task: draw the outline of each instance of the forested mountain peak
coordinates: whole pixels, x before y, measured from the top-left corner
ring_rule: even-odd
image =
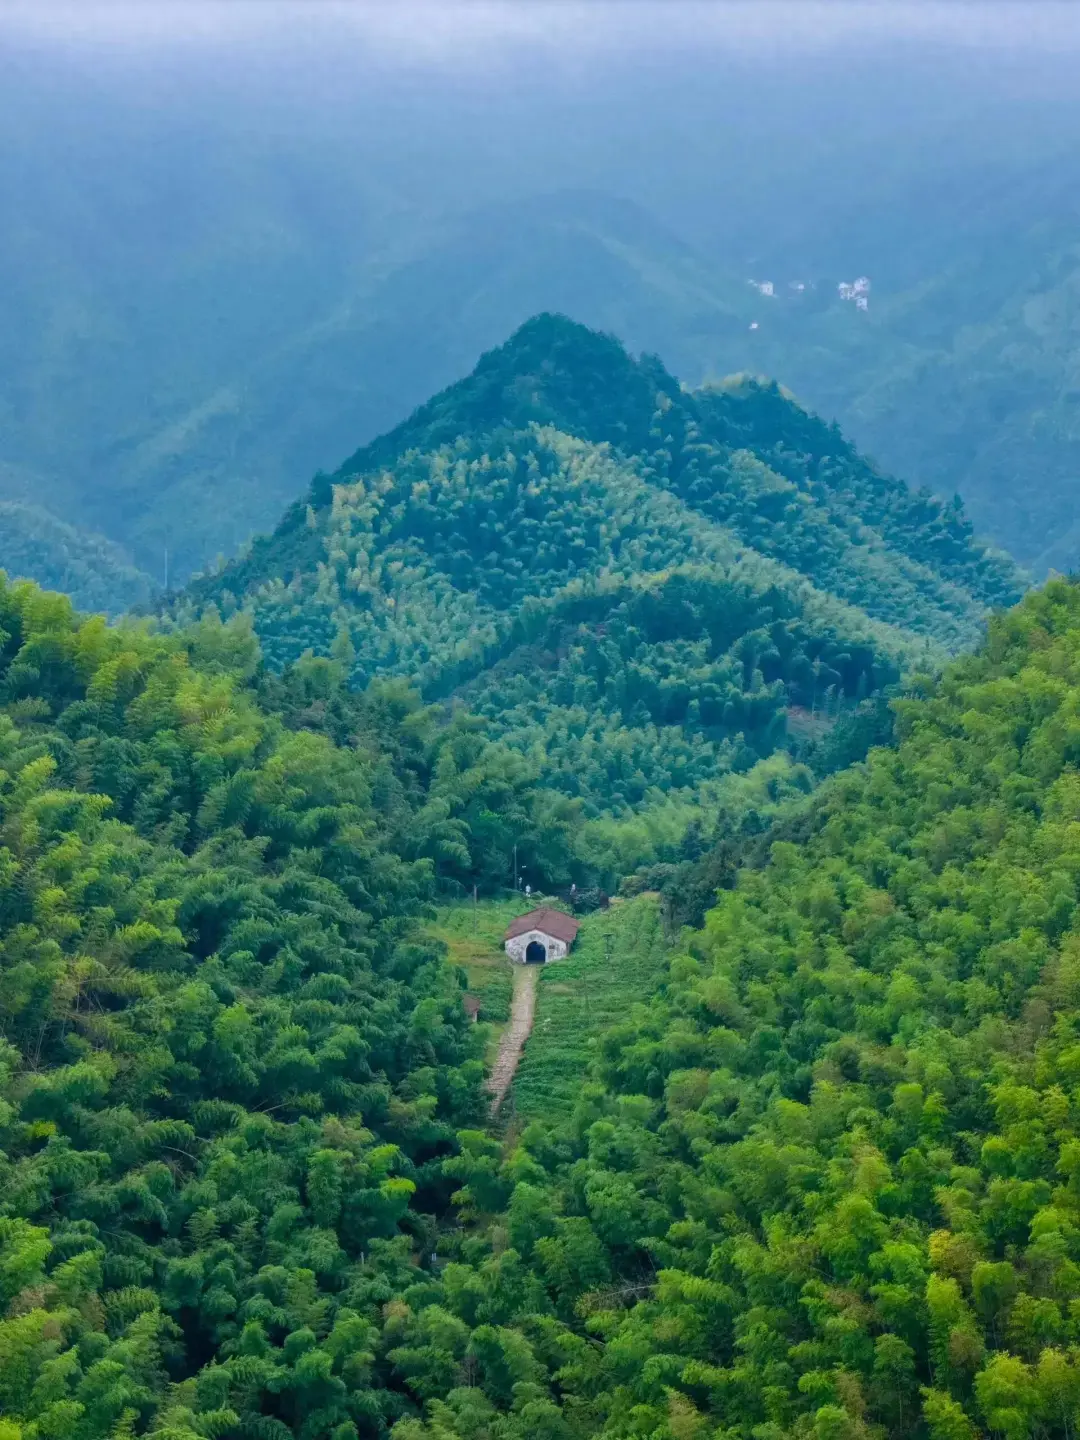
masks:
[[[651,414],[657,393],[679,394],[679,384],[656,359],[637,363],[615,337],[591,329],[559,314],[543,313],[527,321],[502,345],[484,354],[469,375],[436,394],[396,426],[353,453],[331,477],[318,476],[308,497],[316,507],[330,503],[332,483],[354,474],[394,464],[410,449],[428,449],[458,441],[463,436],[484,436],[500,430],[518,430],[532,423],[552,425],[566,432],[635,447],[648,441],[640,416]],[[304,510],[299,500],[278,528],[287,528]]]
[[[650,462],[657,479],[662,466],[670,470],[669,488],[696,459],[703,443],[728,456],[745,449],[778,462],[781,475],[798,468],[803,488],[836,519],[888,526],[885,543],[959,581],[985,604],[1007,603],[1019,594],[1018,579],[1006,558],[976,543],[959,501],[941,502],[925,491],[914,492],[858,455],[839,430],[807,410],[775,382],[745,374],[689,391],[654,356],[632,357],[615,337],[588,328],[561,315],[545,313],[528,320],[501,346],[483,355],[471,374],[432,398],[398,426],[351,455],[332,476],[317,476],[307,500],[317,509],[330,505],[335,484],[397,464],[410,451],[432,452],[440,447],[500,443],[511,433],[542,425]],[[300,501],[283,518],[278,535],[301,524],[307,511]],[[242,560],[234,573],[243,588],[256,573]],[[718,476],[710,476],[695,492],[716,491]]]
[[[666,796],[697,797],[702,786],[793,744],[805,713],[811,735],[820,735],[908,669],[937,665],[948,651],[974,642],[988,610],[1016,598],[1021,580],[1009,560],[974,540],[962,507],[910,489],[857,454],[836,428],[799,406],[774,383],[745,377],[689,391],[654,357],[633,358],[617,340],[556,314],[539,314],[396,428],[353,454],[333,475],[320,475],[272,533],[218,573],[196,580],[173,608],[175,618],[197,615],[208,607],[249,613],[269,664],[284,666],[308,651],[341,657],[358,689],[374,678],[405,677],[429,699],[467,707],[495,737],[524,754],[553,789],[583,801],[587,815],[623,815]]]
[[[469,376],[440,393],[399,426],[349,457],[338,474],[354,473],[395,458],[409,448],[427,448],[454,441],[462,433],[487,433],[501,428],[520,429],[532,423],[553,425],[566,432],[636,450],[648,442],[647,419],[655,408],[658,395],[678,396],[679,385],[658,360],[635,361],[617,339],[556,314],[544,313],[529,319],[501,346],[483,355]]]
[[[917,205],[828,210],[829,242],[768,243],[790,220],[780,215],[746,248],[715,248],[659,225],[640,205],[574,189],[447,208],[377,240],[357,218],[366,206],[344,200],[337,174],[326,202],[311,209],[200,173],[193,186],[211,185],[198,227],[145,236],[127,213],[112,218],[132,246],[123,265],[101,240],[102,214],[116,177],[60,196],[49,164],[23,166],[12,222],[0,236],[10,322],[0,341],[0,498],[47,510],[52,523],[29,520],[33,545],[0,543],[0,562],[53,584],[71,565],[72,542],[55,518],[91,533],[89,550],[75,561],[98,573],[78,590],[82,601],[123,610],[132,588],[101,549],[103,536],[122,546],[125,560],[160,580],[167,548],[170,574],[179,581],[273,525],[307,477],[379,434],[461,373],[534,311],[560,310],[617,335],[634,350],[662,354],[669,369],[690,384],[743,369],[776,376],[892,472],[963,497],[976,524],[1038,573],[1072,564],[1077,542],[1072,476],[1078,463],[1074,380],[1076,266],[1071,171],[1056,164],[978,188],[961,203],[950,185],[921,193]],[[839,298],[838,281],[863,273],[874,277],[872,309],[864,315]],[[746,285],[750,274],[772,277],[768,297]]]
[[[646,453],[655,445],[656,411],[694,419],[712,439],[731,445],[784,446],[819,462],[829,455],[857,462],[886,488],[905,489],[860,459],[835,423],[827,423],[800,405],[791,393],[769,378],[743,373],[689,390],[670,374],[659,357],[648,355],[635,359],[615,336],[593,330],[560,314],[543,313],[530,318],[502,345],[484,354],[470,375],[439,393],[396,427],[355,452],[334,472],[334,481],[396,462],[408,449],[429,449],[467,437],[525,428],[531,424],[548,425],[596,443],[609,443],[628,453]],[[311,497],[316,504],[330,499],[325,483],[316,482]]]

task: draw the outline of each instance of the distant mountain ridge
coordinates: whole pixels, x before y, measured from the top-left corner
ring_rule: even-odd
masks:
[[[0,567],[12,577],[33,578],[40,584],[68,595],[79,610],[91,612],[105,611],[113,614],[150,603],[156,589],[150,577],[132,565],[120,546],[103,536],[69,524],[36,505],[15,501],[0,501]]]
[[[176,613],[247,610],[271,664],[285,665],[309,650],[346,659],[357,682],[402,675],[435,699],[463,695],[499,736],[538,756],[576,794],[572,768],[552,758],[599,723],[619,728],[641,778],[616,790],[620,803],[633,804],[650,788],[695,785],[780,743],[789,706],[841,710],[907,670],[974,641],[987,610],[1015,600],[1023,584],[1011,560],[975,541],[961,507],[912,491],[859,457],[838,431],[802,409],[775,386],[744,379],[687,392],[656,358],[633,359],[615,339],[547,313],[531,320],[459,381],[313,486],[246,555],[191,584]]]
[[[124,305],[110,287],[83,302],[90,331],[124,339],[91,359],[81,347],[52,372],[45,364],[27,365],[24,348],[7,356],[0,336],[0,416],[5,422],[0,461],[9,461],[9,476],[0,475],[0,498],[31,500],[67,520],[110,535],[156,574],[165,548],[180,579],[269,526],[294,494],[296,478],[334,460],[360,437],[375,436],[475,363],[478,356],[537,311],[554,308],[621,334],[633,344],[666,342],[684,325],[700,327],[702,312],[731,339],[746,325],[725,297],[739,296],[741,281],[710,276],[688,248],[642,207],[601,193],[573,191],[439,219],[422,237],[358,251],[347,266],[327,263],[325,275],[284,278],[287,256],[321,253],[312,227],[279,237],[283,252],[252,256],[243,304],[237,297],[232,250],[185,282],[184,315],[169,319],[178,281],[159,276],[144,305]],[[45,298],[31,328],[28,345],[48,326]],[[51,390],[64,402],[63,424],[56,423]],[[49,294],[48,305],[59,308],[65,296]],[[144,371],[131,366],[145,349]]]
[[[995,536],[1035,575],[1074,568],[1080,556],[1080,505],[1075,479],[1080,472],[1080,382],[1076,365],[1080,336],[1080,212],[1073,193],[1066,204],[1037,172],[998,195],[991,214],[955,237],[950,256],[934,258],[917,245],[905,271],[874,285],[867,314],[858,314],[834,300],[811,311],[784,291],[757,306],[759,327],[753,334],[755,368],[779,376],[816,409],[841,418],[846,432],[889,466],[943,494],[959,493],[979,531]]]
[[[957,235],[947,256],[930,245],[892,246],[911,260],[879,276],[872,257],[888,250],[880,234],[848,216],[843,266],[821,239],[751,263],[693,248],[639,204],[595,191],[566,190],[431,219],[394,240],[352,237],[347,227],[322,234],[301,215],[295,232],[271,227],[281,248],[247,253],[252,241],[243,228],[219,254],[203,240],[195,270],[141,277],[136,304],[119,275],[96,288],[88,274],[76,289],[49,284],[13,309],[13,333],[0,341],[0,498],[34,504],[59,520],[118,542],[137,567],[160,576],[166,549],[177,581],[272,525],[295,492],[295,479],[332,464],[358,439],[375,436],[461,373],[533,313],[552,309],[619,336],[633,351],[656,351],[691,384],[741,370],[777,378],[886,466],[946,496],[959,492],[980,531],[996,536],[1037,573],[1071,565],[1080,549],[1071,478],[1080,463],[1071,359],[1076,340],[1074,223],[1050,182],[1035,177],[1015,192],[1034,217],[1026,229],[1001,203]],[[866,269],[874,282],[868,314],[838,299],[836,285]],[[764,297],[746,283],[751,276],[775,281],[777,295]],[[236,286],[237,255],[247,255],[244,286]],[[61,337],[39,356],[34,348],[46,334]],[[31,263],[20,251],[11,260],[13,275]],[[304,265],[319,254],[318,276]]]

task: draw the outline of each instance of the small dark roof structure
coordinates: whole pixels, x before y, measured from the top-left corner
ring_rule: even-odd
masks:
[[[470,1021],[476,1021],[482,1008],[482,1002],[479,997],[467,993],[462,996],[463,1009]]]
[[[573,943],[580,927],[579,922],[571,916],[559,910],[543,907],[532,911],[514,920],[507,929],[504,940],[508,941],[524,933],[534,930],[544,933],[569,945]]]

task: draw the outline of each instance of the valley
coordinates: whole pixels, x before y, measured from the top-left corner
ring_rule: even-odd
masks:
[[[1080,1423],[1080,588],[1078,553],[1076,66],[1066,7],[952,6],[303,6],[57,6],[0,11],[0,823],[0,1440],[1073,1440]]]
[[[786,806],[687,863],[715,879],[701,925],[668,929],[676,893],[641,890],[585,917],[577,948],[535,975],[537,1012],[498,1125],[490,1125],[488,1076],[512,994],[499,937],[527,898],[497,899],[513,849],[489,872],[501,805],[512,836],[524,790],[472,803],[445,718],[390,680],[347,691],[339,660],[311,657],[278,674],[262,668],[248,617],[111,628],[28,584],[0,586],[0,821],[3,1050],[0,1407],[31,1435],[73,1416],[77,1435],[104,1438],[127,1411],[148,1434],[361,1432],[480,1440],[487,1434],[617,1435],[624,1404],[676,1439],[684,1418],[754,1439],[778,1412],[810,1433],[872,1423],[933,1440],[1002,1426],[1013,1402],[1054,1436],[1073,1381],[1072,1159],[1077,877],[1074,713],[1080,688],[1080,604],[1076,585],[1057,579],[991,620],[983,644],[893,698],[894,739]]]

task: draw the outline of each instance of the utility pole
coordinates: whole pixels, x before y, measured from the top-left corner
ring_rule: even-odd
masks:
[[[473,891],[473,932],[476,933],[478,922],[478,915],[477,886],[474,882]]]
[[[513,879],[515,893],[519,889],[518,884],[517,843],[515,842],[513,849]]]

